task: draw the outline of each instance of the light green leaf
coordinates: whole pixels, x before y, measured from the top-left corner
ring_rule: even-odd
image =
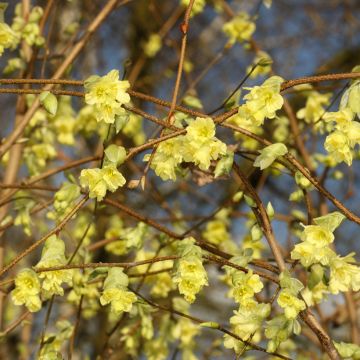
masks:
[[[345,218],[345,216],[339,212],[334,212],[324,216],[315,218],[314,221],[315,224],[320,226],[332,232],[338,227]]]
[[[280,143],[276,143],[266,147],[260,151],[261,154],[255,159],[254,166],[258,167],[262,170],[268,167],[279,157],[284,155],[288,152],[287,148],[284,144]]]
[[[229,151],[228,151],[225,156],[222,157],[218,162],[215,168],[214,174],[216,178],[220,176],[229,174],[229,173],[231,170],[233,163],[234,157],[234,153]]]
[[[41,93],[39,97],[40,102],[48,113],[52,115],[55,115],[57,111],[58,106],[58,102],[56,96],[50,92],[49,91],[45,91]]]
[[[201,101],[197,97],[190,95],[186,95],[183,100],[184,104],[190,107],[197,109],[202,109],[203,106],[202,105]]]
[[[121,164],[125,161],[126,155],[126,151],[124,147],[115,145],[116,144],[111,144],[113,145],[108,146],[105,150],[106,159],[112,163],[116,164],[117,166]]]

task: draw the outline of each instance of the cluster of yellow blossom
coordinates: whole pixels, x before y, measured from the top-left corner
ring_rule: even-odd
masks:
[[[45,335],[39,356],[37,360],[50,360],[54,359],[55,360],[62,358],[61,352],[61,348],[66,340],[70,338],[73,332],[74,326],[67,320],[58,320],[55,325],[57,330],[56,332],[51,332]]]
[[[163,298],[167,297],[170,291],[174,290],[175,287],[170,273],[172,268],[173,268],[174,262],[173,260],[162,261],[156,262],[151,265],[151,270],[154,271],[168,270],[146,278],[145,283],[152,287],[150,291],[151,295],[157,298]],[[135,261],[141,261],[153,258],[158,255],[152,251],[146,251],[142,249],[136,252],[136,256]],[[133,269],[139,274],[144,273],[148,270],[149,265],[141,265]],[[165,247],[159,254],[164,256],[169,255]]]
[[[98,199],[96,201],[101,201],[105,196],[108,190],[112,192],[116,191],[118,188],[123,186],[126,182],[124,177],[117,169],[115,165],[109,165],[102,168],[87,169],[81,170],[80,181],[81,185],[89,188],[89,197]]]
[[[300,281],[295,278],[291,278],[289,272],[285,271],[280,274],[280,282],[281,290],[279,295],[277,301],[280,307],[284,309],[284,314],[287,319],[292,320],[296,318],[300,311],[304,310],[306,307],[305,302],[299,299],[298,296],[300,292],[304,287]]]
[[[300,119],[304,119],[306,123],[310,124],[314,124],[316,126],[320,126],[316,123],[324,116],[326,109],[325,111],[326,106],[330,104],[331,93],[322,94],[312,89],[311,85],[303,85],[296,88],[302,90],[306,90],[305,92],[306,98],[307,96],[306,102],[304,107],[297,111],[297,117]]]
[[[263,76],[267,75],[271,72],[272,66],[272,60],[269,54],[263,51],[258,51],[260,52],[257,52],[252,64],[252,65],[247,68],[247,71],[248,75],[251,71],[250,78],[255,78],[259,76]]]
[[[129,82],[125,80],[120,82],[119,77],[119,70],[112,70],[107,75],[100,77],[95,75],[90,77],[84,82],[85,92],[85,103],[93,106],[95,118],[99,121],[103,121],[110,124],[114,123],[117,116],[126,114],[126,110],[121,106],[130,102],[130,96],[126,91],[130,86]]]
[[[126,183],[124,176],[118,171],[117,166],[123,163],[126,157],[126,151],[122,146],[110,145],[105,151],[104,166],[101,168],[85,169],[81,171],[80,178],[80,184],[89,189],[89,197],[98,199],[96,201],[101,201],[105,196],[107,191],[113,192]]]
[[[229,319],[232,326],[232,331],[243,340],[247,340],[254,336],[260,328],[264,319],[270,314],[271,307],[270,304],[265,304],[259,303],[254,299],[254,295],[263,289],[263,285],[258,275],[253,273],[251,269],[246,273],[229,266],[224,266],[227,275],[225,279],[231,287],[229,293],[239,305],[238,311],[234,311],[234,315]],[[246,267],[252,258],[252,250],[245,250],[243,254],[236,257],[231,258],[230,261],[242,267]],[[224,346],[227,348],[233,348],[237,354],[244,346],[243,342],[235,339],[226,334],[224,337]],[[256,341],[257,335],[253,341]]]
[[[184,317],[179,320],[173,327],[171,333],[172,337],[180,342],[179,346],[182,351],[182,357],[184,360],[187,359],[196,360],[197,358],[194,353],[194,349],[196,345],[194,338],[201,332],[199,326],[189,319]],[[189,312],[189,304],[181,298],[176,297],[172,299],[174,309],[183,313],[188,314]]]
[[[201,248],[195,245],[195,241],[192,237],[179,241],[178,251],[181,258],[176,263],[176,272],[173,280],[178,286],[179,292],[184,295],[185,299],[190,303],[194,302],[195,296],[202,288],[208,284],[207,274],[202,263],[202,259]]]
[[[299,334],[301,330],[300,324],[296,319],[298,315],[301,311],[305,310],[306,306],[305,302],[299,298],[299,294],[304,287],[302,283],[297,279],[291,277],[289,271],[285,271],[280,274],[280,284],[281,290],[278,297],[277,302],[280,307],[284,309],[284,313],[277,315],[271,320],[266,323],[265,331],[265,335],[269,340],[267,347],[267,351],[272,352],[276,351],[278,347],[286,341],[293,334]]]
[[[39,22],[43,15],[43,10],[40,6],[36,6],[32,8],[30,13],[27,19],[23,18],[22,4],[17,4],[15,8],[15,17],[12,25],[12,29],[16,32],[19,39],[23,39],[29,46],[41,46],[46,42],[40,31]]]
[[[50,219],[55,220],[58,222],[62,220],[63,218],[73,206],[76,200],[80,195],[80,187],[76,184],[69,182],[64,182],[58,191],[54,194],[54,205],[53,203],[54,210],[48,213],[47,216]]]
[[[344,218],[342,214],[335,212],[330,214],[314,219],[315,225],[305,226],[301,237],[302,243],[296,245],[291,253],[292,259],[299,260],[304,267],[309,268],[314,275],[311,277],[317,280],[311,282],[311,288],[305,289],[305,298],[309,299],[309,303],[321,301],[323,295],[327,292],[334,294],[341,292],[345,292],[351,289],[357,292],[360,288],[360,267],[352,263],[354,262],[353,253],[344,257],[338,256],[329,246],[334,240],[333,232],[340,224]],[[329,279],[325,275],[326,271],[323,269],[328,269],[329,273]],[[309,290],[314,293],[310,294]]]
[[[122,269],[114,267],[110,269],[104,283],[104,286],[102,294],[100,298],[100,302],[102,306],[109,304],[111,305],[111,312],[115,314],[115,315],[119,315],[123,312],[130,312],[132,308],[133,304],[137,299],[136,295],[132,292],[127,290],[128,282],[129,284],[128,276],[124,273]]]
[[[226,145],[215,137],[215,124],[211,118],[198,118],[188,124],[186,135],[167,140],[163,142],[159,145],[151,163],[151,168],[153,168],[156,174],[164,180],[176,180],[176,171],[179,165],[183,162],[191,162],[198,166],[201,170],[208,170],[211,164],[211,160],[217,160],[221,155],[225,155],[227,150]]]
[[[32,234],[32,227],[31,229],[32,221],[30,211],[36,203],[36,202],[29,198],[30,194],[24,191],[19,191],[17,194],[17,198],[15,201],[15,210],[18,212],[14,220],[14,225],[21,226],[25,234],[29,236]]]
[[[18,40],[17,34],[12,30],[10,26],[3,22],[0,22],[0,56],[1,56],[6,48],[13,48],[17,46]]]
[[[25,305],[30,312],[38,312],[41,308],[41,301],[40,296],[41,288],[39,279],[37,274],[33,270],[29,269],[24,269],[19,272],[15,278],[15,289],[11,292],[11,296],[12,300],[15,305]]]
[[[98,288],[100,283],[91,283],[92,277],[91,277],[94,272],[88,271],[81,272],[77,271],[78,272],[74,272],[73,281],[73,287],[67,296],[67,300],[71,303],[78,306],[82,300],[82,313],[85,319],[89,319],[96,315],[99,310],[99,301],[100,293]]]
[[[234,316],[230,317],[230,322],[232,326],[232,331],[237,335],[243,340],[247,340],[260,329],[265,318],[269,316],[271,309],[270,304],[258,303],[254,300],[250,300],[245,305],[240,307],[238,311],[234,311]],[[224,335],[224,346],[227,348],[233,348],[236,353],[238,353],[242,351],[244,347],[244,343],[228,335]],[[255,340],[253,337],[253,341]]]
[[[235,43],[236,41],[240,43],[247,41],[249,41],[251,37],[255,31],[256,27],[255,23],[251,20],[249,14],[245,12],[241,12],[232,19],[224,24],[223,29],[224,33],[228,36],[231,44]]]
[[[122,219],[117,215],[110,217],[110,226],[107,230],[105,234],[105,239],[112,241],[105,246],[105,250],[112,253],[116,255],[123,255],[127,253],[130,249],[140,249],[143,244],[144,238],[147,232],[147,227],[144,223],[140,222],[134,227],[124,227]]]
[[[336,161],[338,163],[344,161],[349,167],[352,163],[353,156],[352,151],[356,145],[360,145],[360,123],[354,120],[355,113],[349,108],[345,108],[336,112],[331,112],[324,115],[325,121],[330,122],[334,125],[334,131],[327,136],[324,144],[325,148]]]
[[[299,335],[301,331],[301,327],[299,322],[295,319],[289,319],[284,315],[280,315],[276,316],[271,320],[266,323],[265,331],[265,335],[269,340],[267,347],[267,352],[275,352],[280,345],[282,344],[293,334]]]
[[[214,220],[207,222],[205,230],[202,233],[203,238],[209,242],[219,247],[221,250],[230,252],[231,253],[236,253],[238,247],[237,246],[232,239],[228,228],[230,224],[229,217],[229,209],[224,208],[215,215]]]
[[[144,45],[143,48],[144,48],[144,52],[146,55],[146,56],[151,58],[153,57],[160,51],[162,44],[161,36],[158,34],[154,33],[152,34],[151,34],[148,40]]]
[[[283,99],[280,93],[280,87],[283,80],[280,76],[273,76],[268,79],[260,86],[256,86],[247,89],[251,91],[244,96],[245,102],[243,105],[239,106],[238,113],[228,119],[228,122],[259,135],[262,134],[261,126],[266,118],[272,119],[276,117],[276,111],[282,108],[283,103]],[[243,135],[236,134],[237,137],[244,139],[243,146],[249,149],[256,149],[258,142]]]
[[[206,0],[197,0],[193,2],[193,4],[191,12],[191,16],[197,15],[197,14],[201,13],[204,9],[206,4]],[[181,4],[185,7],[188,7],[190,2],[190,0],[181,0]]]
[[[47,239],[43,248],[41,258],[35,267],[37,269],[61,266],[68,264],[65,255],[65,245],[63,241],[55,235],[53,235]],[[53,294],[64,296],[64,291],[60,284],[65,283],[72,283],[73,270],[55,270],[53,271],[41,271],[39,274],[39,278],[43,279],[42,283],[42,287],[43,293],[45,298],[50,298]]]

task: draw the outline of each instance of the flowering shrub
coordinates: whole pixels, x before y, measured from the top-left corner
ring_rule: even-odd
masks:
[[[360,215],[350,209],[358,205],[358,171],[360,136],[360,66],[348,67],[343,72],[319,71],[320,75],[288,79],[286,68],[294,64],[289,60],[284,67],[271,45],[271,38],[261,39],[264,14],[269,20],[281,4],[267,0],[254,2],[177,0],[173,9],[164,1],[93,1],[88,11],[81,1],[46,2],[23,0],[15,4],[0,4],[0,49],[1,63],[0,95],[3,99],[0,150],[0,335],[0,358],[19,359],[175,359],[179,355],[185,360],[226,358],[337,359],[360,359],[360,273],[356,227],[360,226]],[[237,79],[237,69],[223,77],[216,67],[236,50],[244,54],[239,62],[244,77]],[[98,48],[107,47],[105,59],[100,59]],[[134,15],[134,27],[126,21]]]

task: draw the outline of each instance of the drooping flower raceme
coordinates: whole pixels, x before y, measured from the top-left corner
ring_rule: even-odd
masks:
[[[100,298],[100,302],[102,306],[109,304],[112,306],[110,311],[116,315],[119,315],[123,312],[130,312],[132,308],[133,304],[137,299],[136,295],[132,292],[128,291],[127,287],[129,282],[128,278],[121,268],[114,267],[109,270],[107,277],[104,283],[104,287],[103,292]]]
[[[203,266],[202,261],[201,248],[195,245],[195,240],[192,238],[186,238],[179,243],[179,253],[181,257],[176,263],[176,272],[173,280],[178,286],[179,292],[184,295],[186,301],[190,303],[194,302],[195,296],[203,287],[208,284],[207,274]]]
[[[73,205],[76,200],[80,194],[80,189],[78,185],[68,182],[64,182],[59,190],[55,194],[54,199],[54,211],[48,213],[47,215],[49,219],[60,221]]]
[[[16,33],[12,30],[10,26],[3,22],[0,22],[0,56],[1,56],[6,48],[10,48],[15,47],[18,42],[18,38]]]
[[[53,235],[46,240],[42,253],[40,261],[37,263],[36,267],[37,269],[53,267],[65,265],[68,263],[65,256],[65,245],[63,241],[55,235]],[[39,278],[43,279],[42,284],[42,288],[45,298],[49,298],[53,295],[64,295],[64,289],[61,287],[62,283],[72,283],[73,270],[55,270],[53,271],[43,271],[39,273]]]
[[[87,79],[84,84],[85,88],[85,103],[93,106],[97,121],[103,121],[106,123],[114,123],[117,115],[125,114],[125,110],[121,106],[130,102],[130,96],[126,91],[130,86],[129,81],[119,81],[119,70],[113,70],[103,77],[96,76],[92,76]]]
[[[151,163],[151,168],[153,168],[156,174],[164,180],[176,180],[176,171],[179,165],[183,162],[190,162],[195,164],[202,170],[208,170],[212,160],[216,160],[226,153],[227,148],[225,144],[215,137],[215,124],[211,118],[198,118],[190,122],[186,129],[187,131],[186,135],[167,140],[163,142],[159,145]]]
[[[254,32],[256,28],[255,24],[250,18],[249,14],[245,12],[241,12],[231,20],[223,25],[223,31],[229,38],[230,43],[235,43],[236,41],[240,43],[250,40],[250,39]]]
[[[245,306],[241,306],[238,311],[234,311],[234,315],[230,318],[230,322],[232,326],[232,331],[243,340],[247,340],[255,333],[260,329],[263,322],[266,317],[270,315],[271,308],[270,304],[257,303],[257,302],[253,300],[248,302],[247,302]],[[227,348],[233,348],[236,353],[241,352],[244,347],[244,343],[226,334],[224,337],[224,346]]]
[[[40,282],[38,276],[34,270],[30,269],[22,269],[17,275],[15,279],[15,289],[11,292],[11,296],[12,300],[15,305],[25,305],[30,312],[36,312],[41,309],[40,290],[41,292]]]
[[[315,263],[319,263],[323,265],[328,265],[330,261],[336,254],[330,249],[329,244],[334,241],[333,231],[340,225],[345,216],[338,212],[334,212],[324,216],[316,218],[314,220],[315,225],[305,226],[301,237],[302,243],[296,245],[291,253],[292,259],[299,260],[303,266],[308,267]]]
[[[260,86],[254,86],[253,88],[249,88],[250,91],[251,92],[244,96],[246,103],[239,108],[239,114],[244,111],[250,115],[255,125],[259,126],[263,124],[265,118],[273,119],[276,115],[276,111],[282,107],[284,101],[280,93],[280,88],[281,84],[284,80],[278,76],[273,76],[268,79]]]
[[[101,168],[85,169],[81,171],[80,178],[80,184],[89,189],[89,197],[98,199],[96,201],[101,201],[105,196],[108,190],[112,192],[116,191],[118,188],[123,186],[126,182],[124,176],[118,171],[117,166],[124,162],[126,154],[126,150],[122,147],[114,145],[110,145],[105,151],[104,166]]]
[[[191,122],[187,128],[187,133],[185,137],[185,145],[184,162],[194,162],[202,170],[207,170],[210,166],[211,160],[217,160],[221,155],[225,155],[226,151],[226,145],[216,138],[215,137],[215,124],[211,118],[197,118],[196,120]]]
[[[345,108],[336,112],[331,112],[324,115],[324,120],[335,127],[335,131],[331,132],[326,138],[324,147],[335,160],[338,164],[343,161],[349,166],[352,164],[353,154],[353,150],[356,145],[360,143],[360,123],[354,120],[354,114],[350,108]]]
[[[260,135],[262,132],[261,126],[266,118],[272,119],[276,117],[276,111],[282,108],[283,103],[283,99],[280,93],[281,84],[284,80],[278,76],[273,76],[268,79],[260,86],[256,86],[247,89],[251,91],[245,97],[244,95],[245,103],[238,108],[238,113],[231,117],[230,117],[228,121],[240,127]],[[249,139],[242,134],[238,135],[236,132],[236,135],[244,139],[243,146],[250,149],[255,149],[258,145],[258,143],[252,139]]]

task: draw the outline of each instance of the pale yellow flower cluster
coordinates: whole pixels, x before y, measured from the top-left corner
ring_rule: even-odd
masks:
[[[197,294],[204,286],[208,285],[208,279],[207,274],[202,264],[201,249],[195,245],[195,240],[192,238],[185,238],[179,245],[179,250],[181,257],[177,262],[176,272],[173,280],[178,286],[179,292],[184,295],[186,301],[190,303],[194,302]]]
[[[11,292],[11,296],[12,300],[15,305],[25,305],[30,312],[38,312],[41,308],[41,301],[40,296],[41,288],[39,279],[37,275],[33,270],[29,269],[22,269],[17,275],[15,279],[15,289]]]
[[[151,168],[153,168],[156,174],[164,180],[176,180],[176,170],[182,162],[190,162],[195,164],[202,170],[208,170],[212,160],[217,160],[221,156],[226,154],[226,145],[215,137],[215,124],[211,118],[200,118],[198,117],[187,126],[187,134],[182,136],[167,140],[163,142],[159,145],[151,163]]]
[[[127,112],[121,106],[130,102],[130,96],[126,91],[130,86],[129,82],[125,80],[120,82],[119,77],[119,70],[113,70],[103,77],[96,76],[92,76],[87,79],[84,84],[85,90],[85,103],[93,106],[95,116],[98,121],[103,121],[111,124],[115,122],[115,118],[120,115],[123,115]]]
[[[111,305],[110,311],[116,315],[119,315],[123,312],[130,312],[132,308],[133,304],[137,299],[136,295],[132,292],[127,290],[127,288],[129,281],[127,276],[121,268],[114,267],[109,270],[107,277],[104,283],[104,288],[102,294],[100,298],[100,302],[102,306],[109,304]]]
[[[18,42],[18,38],[16,33],[12,30],[10,26],[3,22],[0,22],[0,56],[1,56],[6,48],[12,48],[16,46]]]
[[[360,123],[354,120],[355,113],[349,108],[345,108],[337,112],[327,113],[324,117],[325,121],[333,123],[335,130],[327,136],[324,144],[325,148],[336,161],[338,163],[344,161],[349,167],[352,163],[353,155],[353,150],[355,146],[360,144]]]
[[[200,13],[204,10],[206,4],[206,0],[198,0],[194,1],[191,13],[191,17],[192,16],[196,15]],[[185,7],[187,8],[189,4],[190,0],[181,0],[181,4]]]
[[[68,264],[65,255],[65,245],[63,241],[55,235],[53,235],[46,240],[42,253],[40,261],[37,263],[36,267],[37,269],[61,266]],[[57,295],[64,296],[64,290],[61,285],[64,283],[68,283],[68,284],[72,282],[73,270],[55,270],[53,271],[43,271],[39,273],[39,278],[43,279],[42,283],[42,287],[43,293],[45,298],[49,298],[53,295]]]
[[[229,38],[230,43],[235,43],[236,41],[240,43],[250,40],[252,35],[255,31],[256,27],[255,23],[251,20],[249,14],[245,12],[241,12],[236,15],[233,19],[228,22],[224,24],[223,29],[224,32]]]
[[[311,289],[307,288],[304,293],[310,304],[314,302],[320,301],[325,293],[329,292],[336,295],[340,292],[345,292],[351,289],[357,292],[360,288],[360,267],[354,264],[355,261],[352,253],[344,257],[338,256],[329,246],[334,240],[333,232],[340,224],[344,218],[342,214],[335,212],[324,216],[314,219],[315,225],[305,226],[301,237],[302,243],[296,245],[291,253],[292,259],[299,260],[303,266],[308,268],[312,266],[311,271],[316,273],[317,282],[313,284]],[[329,279],[325,278],[326,268],[329,273]],[[310,294],[310,289],[313,294]]]
[[[229,122],[235,125],[259,135],[263,133],[261,127],[262,126],[266,118],[273,119],[276,117],[276,111],[282,108],[283,103],[283,99],[280,93],[280,87],[283,80],[280,76],[273,76],[264,81],[262,85],[249,88],[250,92],[244,96],[245,103],[238,108],[238,113],[228,119]],[[250,139],[246,136],[237,134],[237,136],[243,139],[243,146],[249,149],[257,149],[258,143],[254,139]]]
[[[155,56],[160,50],[162,46],[162,42],[161,37],[159,34],[154,33],[152,34],[151,34],[148,40],[144,45],[143,48],[144,48],[144,52],[146,55],[147,56],[151,58]]]

